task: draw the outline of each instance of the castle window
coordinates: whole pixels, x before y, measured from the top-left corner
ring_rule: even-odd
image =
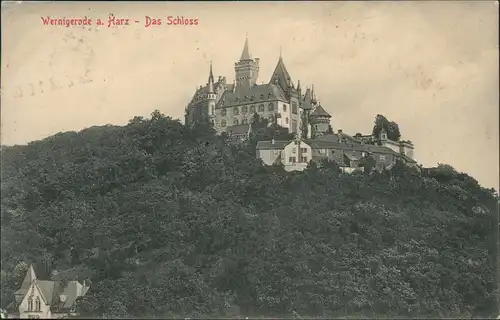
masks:
[[[211,108],[211,114],[214,115],[215,115],[215,108],[213,105]]]
[[[28,298],[28,311],[33,311],[33,300],[30,296],[30,298]]]
[[[247,106],[243,106],[242,109],[242,113],[244,113],[244,114],[248,112],[248,107]]]
[[[41,309],[41,302],[39,297],[37,297],[35,301],[35,309],[36,311],[40,311]]]
[[[284,103],[283,108],[283,112],[286,112],[287,111],[287,107]]]
[[[255,111],[255,106],[253,105],[251,106],[250,107],[250,113],[255,113],[256,109]]]
[[[285,120],[287,125],[288,123],[289,125],[289,119],[287,116]]]
[[[264,104],[260,104],[259,107],[258,111],[259,109],[259,112],[264,112],[265,111]]]
[[[245,118],[242,119],[242,124],[247,124],[247,119]]]
[[[221,127],[226,127],[227,123],[226,125],[226,120],[222,120],[221,123]]]
[[[239,113],[239,108],[237,107],[236,106],[233,110],[233,114],[236,115],[240,114]]]
[[[292,112],[293,114],[297,114],[297,104],[296,102],[292,102]]]
[[[234,125],[238,125],[239,123],[238,119],[234,119],[234,122],[233,120]]]
[[[227,112],[226,109],[222,109],[221,112],[221,116],[226,116]]]
[[[274,111],[274,107],[272,103],[269,103],[268,107],[268,111]]]

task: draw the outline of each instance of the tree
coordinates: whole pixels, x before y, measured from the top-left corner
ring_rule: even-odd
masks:
[[[379,136],[382,129],[385,129],[387,133],[388,139],[395,141],[399,141],[401,135],[399,130],[399,126],[395,122],[391,122],[384,116],[380,114],[378,114],[375,119],[375,123],[372,131],[372,135],[375,139],[379,140]]]

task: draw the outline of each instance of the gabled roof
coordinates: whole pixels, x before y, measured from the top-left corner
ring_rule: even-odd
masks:
[[[312,112],[311,116],[316,117],[326,117],[330,118],[331,116],[328,112],[327,113],[321,105],[317,105],[313,112]]]
[[[263,103],[276,100],[282,101],[286,101],[284,94],[281,89],[277,86],[273,84],[263,84],[259,85],[255,85],[250,87],[237,87],[235,91],[226,90],[221,98],[218,102],[216,108],[220,108],[245,104],[256,104]]]
[[[275,79],[279,80],[278,81],[277,84],[284,90],[288,89],[289,83],[289,79],[291,83],[291,78],[285,66],[282,58],[280,57],[278,62],[272,75],[269,83],[272,84],[276,84]]]
[[[14,293],[17,294],[25,294],[31,286],[32,282],[37,279],[34,269],[32,265],[30,265],[25,276],[20,288]]]
[[[283,140],[279,140],[271,141],[273,140],[269,141],[258,141],[257,144],[256,149],[261,150],[265,150],[282,149],[292,141],[290,140],[285,141]]]

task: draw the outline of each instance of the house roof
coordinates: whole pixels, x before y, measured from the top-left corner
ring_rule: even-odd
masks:
[[[229,126],[226,128],[226,132],[229,134],[245,134],[249,132],[250,128],[250,124],[242,124],[238,125]]]
[[[276,100],[286,101],[284,93],[277,85],[273,84],[262,84],[260,85],[256,85],[249,87],[244,86],[236,88],[235,92],[229,91],[231,90],[226,90],[217,104],[216,108],[220,108],[239,105],[248,104],[256,104],[263,103]]]
[[[373,153],[386,154],[401,155],[389,148],[374,145],[355,143],[345,143],[339,141],[339,135],[333,134],[331,135],[327,135],[321,136],[317,138],[306,141],[314,149],[329,149],[350,150],[370,152]]]
[[[361,159],[361,155],[354,153],[356,152],[350,151],[344,151],[344,155],[350,160],[359,160]]]
[[[273,141],[272,140],[270,141],[258,141],[257,144],[256,148],[259,150],[267,150],[278,149],[282,149],[292,141],[277,140]]]

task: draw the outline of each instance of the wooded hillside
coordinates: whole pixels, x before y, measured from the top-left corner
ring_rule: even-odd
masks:
[[[497,311],[497,279],[498,199],[494,190],[484,189],[471,177],[445,165],[416,172],[402,165],[384,173],[344,175],[333,168],[311,167],[303,173],[288,173],[279,167],[264,168],[255,157],[254,141],[247,146],[232,146],[222,137],[215,136],[209,127],[189,128],[155,111],[150,119],[135,118],[126,126],[93,127],[79,132],[66,132],[24,146],[2,147],[2,260],[1,281],[3,306],[11,301],[29,263],[35,263],[39,278],[48,277],[55,269],[66,278],[92,279],[91,289],[79,309],[87,316],[127,317],[270,316],[294,317],[307,316],[337,317],[347,315],[394,317],[412,316],[493,316]]]

